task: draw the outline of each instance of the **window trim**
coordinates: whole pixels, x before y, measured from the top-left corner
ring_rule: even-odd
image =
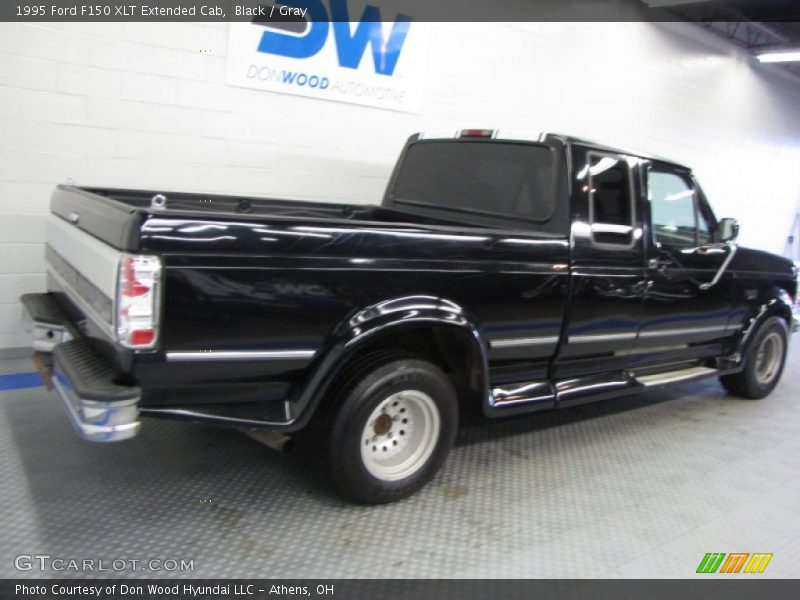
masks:
[[[718,238],[718,220],[705,194],[694,175],[690,173],[690,178],[694,187],[697,203],[698,215],[704,217],[710,227],[711,243],[719,243]]]
[[[618,153],[593,150],[589,150],[586,155],[587,161],[588,209],[589,230],[591,243],[596,247],[606,249],[620,250],[634,248],[636,241],[636,211],[635,190],[633,176],[633,169],[629,161],[629,156]],[[593,157],[605,157],[617,160],[624,165],[627,170],[628,187],[630,208],[630,241],[626,243],[602,242],[596,240],[594,227],[595,197],[591,171],[591,165]],[[605,224],[617,227],[625,227],[628,225]]]

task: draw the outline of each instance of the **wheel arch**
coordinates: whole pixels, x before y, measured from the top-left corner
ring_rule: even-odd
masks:
[[[778,317],[786,321],[787,333],[792,331],[793,317],[792,298],[786,290],[776,286],[770,292],[769,296],[761,301],[749,318],[745,321],[741,336],[736,348],[737,363],[742,364],[749,343],[763,323],[772,317]]]
[[[437,297],[419,295],[387,300],[360,310],[336,326],[326,347],[315,364],[303,387],[292,396],[295,413],[295,422],[292,429],[300,429],[307,423],[340,377],[359,364],[359,358],[384,350],[392,350],[420,357],[437,365],[450,377],[460,401],[468,406],[480,407],[488,399],[489,389],[487,355],[476,326],[459,305],[449,300]]]

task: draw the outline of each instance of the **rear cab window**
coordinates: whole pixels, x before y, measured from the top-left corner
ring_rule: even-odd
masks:
[[[476,220],[486,225],[500,226],[504,223],[510,227],[537,231],[566,232],[568,220],[568,205],[563,195],[562,174],[562,158],[557,150],[550,145],[508,141],[444,140],[413,142],[407,149],[395,174],[389,195],[390,201],[399,208],[406,208],[432,215],[450,215],[461,219]]]

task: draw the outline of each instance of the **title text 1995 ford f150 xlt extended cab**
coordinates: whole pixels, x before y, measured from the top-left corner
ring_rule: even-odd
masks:
[[[48,293],[24,296],[38,363],[63,401],[78,432],[89,441],[114,441],[136,435],[142,417],[173,418],[267,432],[278,438],[302,432],[326,454],[333,480],[345,495],[362,502],[389,502],[418,490],[442,464],[454,440],[460,409],[477,409],[492,418],[567,406],[673,382],[716,376],[734,394],[754,399],[768,395],[781,377],[797,292],[796,270],[787,259],[736,246],[737,222],[716,218],[688,167],[559,135],[516,135],[496,129],[413,135],[404,148],[379,207],[194,194],[59,186],[52,197],[47,233]]]

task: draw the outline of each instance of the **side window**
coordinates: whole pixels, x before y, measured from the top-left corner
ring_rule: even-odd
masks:
[[[711,232],[708,223],[703,219],[698,219],[697,203],[695,193],[688,181],[675,173],[652,169],[648,171],[647,180],[653,230],[656,240],[665,245],[675,247],[691,247],[711,241]]]
[[[625,246],[630,246],[633,242],[634,211],[631,190],[631,180],[629,166],[621,157],[589,153],[588,183],[590,194],[590,220],[593,241],[598,244],[611,244]]]

